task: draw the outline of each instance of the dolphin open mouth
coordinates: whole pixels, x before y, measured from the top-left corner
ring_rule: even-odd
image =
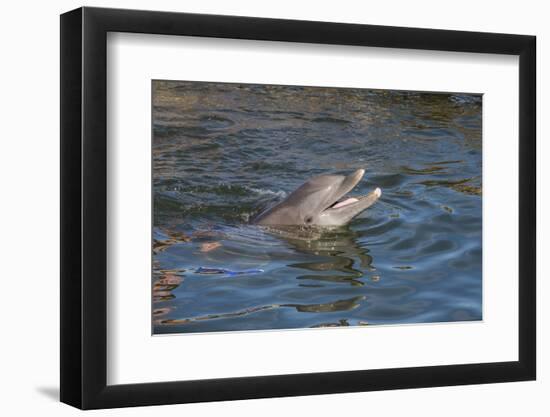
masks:
[[[352,197],[342,198],[338,200],[331,205],[326,210],[336,209],[348,206],[359,202],[363,199],[371,197],[372,194],[378,198],[380,197],[382,193],[380,188],[377,187],[373,192],[366,195]]]
[[[339,201],[333,204],[330,208],[339,208],[347,205],[352,204],[360,200],[357,199],[359,198],[351,197],[341,201]]]
[[[358,196],[348,196],[347,194],[352,191],[361,180],[365,172],[365,169],[359,169],[344,179],[338,190],[334,195],[336,198],[330,205],[323,210],[325,212],[336,211],[352,209],[356,207],[361,211],[364,210],[366,203],[369,206],[380,197],[382,193],[380,188],[377,187],[374,191],[366,195]]]

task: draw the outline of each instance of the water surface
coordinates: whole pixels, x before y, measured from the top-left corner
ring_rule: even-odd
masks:
[[[153,81],[153,188],[154,206],[152,300],[154,334],[462,321],[482,319],[481,230],[482,184],[481,95],[236,84]],[[363,167],[367,174],[352,193],[365,194],[380,186],[383,192],[381,199],[347,226],[333,229],[271,230],[249,224],[250,219],[285,196],[313,175],[333,173],[346,174]]]

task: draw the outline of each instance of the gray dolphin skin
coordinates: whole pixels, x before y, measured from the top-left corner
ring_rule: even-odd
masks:
[[[260,225],[275,225],[330,226],[341,226],[346,224],[377,201],[381,195],[380,187],[365,196],[343,198],[360,182],[366,170],[359,169],[348,176],[338,175],[323,175],[312,178],[290,194],[286,199],[260,214],[252,223]]]

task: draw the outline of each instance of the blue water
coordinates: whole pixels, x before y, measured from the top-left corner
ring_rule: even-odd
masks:
[[[154,209],[152,299],[154,334],[461,321],[482,319],[482,188],[481,95],[441,94],[373,90],[211,83],[154,81],[153,86],[153,175]],[[351,194],[363,195],[380,186],[383,197],[347,226],[331,229],[272,230],[249,224],[251,219],[316,174],[348,174],[357,168],[365,168],[366,175]]]

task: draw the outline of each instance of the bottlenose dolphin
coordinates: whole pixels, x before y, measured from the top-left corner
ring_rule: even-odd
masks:
[[[290,194],[286,199],[265,211],[255,218],[253,222],[260,225],[341,226],[346,224],[359,214],[378,200],[382,192],[379,187],[365,196],[342,198],[357,185],[365,173],[364,169],[359,169],[349,176],[337,175],[322,175],[312,178]]]

